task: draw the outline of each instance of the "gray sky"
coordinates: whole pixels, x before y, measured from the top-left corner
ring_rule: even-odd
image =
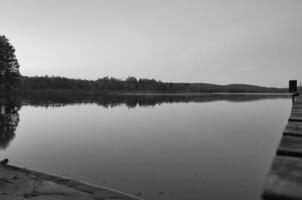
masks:
[[[302,80],[302,0],[191,0],[175,1],[161,0],[15,0],[0,0],[0,34],[6,35],[16,48],[17,57],[21,65],[20,71],[24,75],[57,75],[78,78],[94,79],[106,76],[112,76],[122,78],[132,75],[141,78],[153,78],[165,81],[186,82],[204,82],[221,84],[238,83],[245,83],[269,86],[287,86],[288,79],[295,79]]]

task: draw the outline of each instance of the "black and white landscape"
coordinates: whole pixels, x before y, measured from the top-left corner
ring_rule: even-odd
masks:
[[[249,0],[245,1],[231,0],[77,0],[0,0],[0,199],[6,200],[25,199],[49,200],[56,199],[78,199],[89,200],[102,199],[191,200],[195,199],[218,200],[224,199],[241,200],[260,200],[269,174],[276,153],[288,154],[288,149],[278,149],[285,125],[288,132],[294,131],[296,137],[301,131],[299,98],[295,104],[288,90],[288,80],[295,80],[293,87],[296,96],[301,92],[302,56],[302,0]],[[293,190],[277,186],[275,198],[294,199],[285,192]],[[291,173],[286,171],[281,175],[298,174],[293,181],[302,185],[302,171]],[[292,105],[295,123],[287,125],[288,118]],[[296,142],[294,146],[300,151],[302,144]],[[295,152],[295,158],[301,154]],[[288,184],[289,179],[281,183]]]

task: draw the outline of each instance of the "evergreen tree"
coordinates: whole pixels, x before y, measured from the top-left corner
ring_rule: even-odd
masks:
[[[4,36],[0,36],[0,88],[2,89],[9,90],[15,87],[16,87],[20,80],[19,65],[18,61],[16,58],[15,53],[15,49],[10,43],[8,39]]]

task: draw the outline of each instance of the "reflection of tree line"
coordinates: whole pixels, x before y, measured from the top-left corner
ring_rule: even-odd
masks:
[[[21,105],[19,101],[15,98],[14,98],[7,96],[0,96],[0,149],[4,149],[7,148],[10,142],[15,136],[15,131],[18,125],[19,121],[19,116],[18,112],[21,107]]]
[[[18,112],[22,105],[26,105],[48,107],[58,107],[77,104],[93,103],[107,108],[125,105],[129,108],[134,108],[138,106],[153,106],[165,103],[171,103],[206,102],[219,101],[242,102],[255,101],[264,99],[283,98],[289,98],[289,96],[281,95],[258,95],[234,94],[230,95],[226,94],[212,94],[208,95],[204,94],[196,95],[198,94],[190,95],[171,95],[130,95],[106,95],[72,94],[64,95],[60,94],[58,95],[50,93],[32,93],[17,97],[7,96],[0,96],[0,149],[6,149],[11,141],[15,136],[15,132],[19,122],[19,116]]]
[[[59,107],[68,105],[77,104],[93,103],[107,108],[125,105],[129,108],[134,108],[138,106],[152,106],[159,105],[165,103],[173,103],[204,102],[221,101],[240,102],[244,102],[261,100],[265,99],[286,98],[290,98],[286,95],[266,94],[250,94],[252,95],[244,94],[193,94],[189,95],[175,94],[152,95],[142,94],[138,95],[132,94],[116,94],[104,95],[78,94],[58,95],[50,93],[31,93],[33,94],[22,95],[22,104],[30,105],[34,106],[53,107]]]

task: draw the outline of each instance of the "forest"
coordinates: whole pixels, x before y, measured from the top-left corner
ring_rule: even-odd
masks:
[[[93,92],[122,92],[131,93],[135,92],[152,93],[283,93],[287,92],[287,89],[281,88],[273,88],[250,85],[239,84],[223,85],[200,83],[180,83],[164,82],[153,79],[138,79],[134,77],[129,77],[125,79],[119,79],[111,77],[106,77],[95,80],[74,79],[55,76],[40,76],[28,77],[22,76],[19,84],[15,90],[17,91],[42,90],[83,90]]]

